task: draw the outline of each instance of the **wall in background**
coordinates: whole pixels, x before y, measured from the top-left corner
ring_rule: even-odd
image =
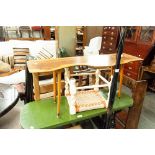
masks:
[[[58,29],[58,34],[59,44],[59,48],[60,48],[64,47],[67,51],[70,56],[74,56],[75,54],[76,38],[76,26],[59,26]],[[86,39],[87,37],[86,45],[88,45],[90,41],[90,39],[91,39],[97,36],[102,36],[102,34],[103,26],[87,26],[86,31]]]
[[[70,56],[74,56],[75,55],[75,51],[76,35],[76,26],[59,26],[58,29],[59,47],[60,48],[64,47]]]
[[[86,45],[88,45],[90,41],[90,39],[91,39],[98,36],[102,36],[102,34],[103,26],[87,26],[87,30],[86,33],[87,33],[86,37],[87,35],[86,39],[87,37]]]

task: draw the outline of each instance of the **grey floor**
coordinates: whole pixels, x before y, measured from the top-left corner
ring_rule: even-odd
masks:
[[[139,124],[138,128],[141,129],[155,129],[155,93],[149,92],[147,92],[144,100],[143,107],[141,114],[140,121],[139,119]],[[17,105],[9,112],[7,114],[0,118],[0,129],[19,129],[21,128],[20,123],[20,112],[22,108],[23,104],[22,100],[21,102],[20,100]],[[130,90],[126,87],[123,87],[123,91],[130,95],[132,95],[131,94]],[[77,128],[79,128],[78,126]]]

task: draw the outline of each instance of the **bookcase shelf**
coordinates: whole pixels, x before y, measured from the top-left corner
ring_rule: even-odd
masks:
[[[75,49],[76,51],[76,55],[83,55],[83,50],[85,45],[86,47],[86,26],[77,26],[76,29],[76,45]]]

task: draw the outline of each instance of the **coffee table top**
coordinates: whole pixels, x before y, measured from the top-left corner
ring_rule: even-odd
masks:
[[[4,84],[0,84],[0,117],[1,117],[13,108],[16,104],[19,98],[18,92],[13,86]]]
[[[88,66],[97,68],[101,68],[115,66],[116,62],[116,54],[103,54],[105,55],[100,55],[82,56],[69,57],[52,59],[35,60],[31,60],[27,62],[28,68],[30,73],[38,73],[54,71],[68,67],[77,66]],[[123,54],[121,58],[121,64],[124,64],[135,61],[142,61],[143,59],[124,53]]]

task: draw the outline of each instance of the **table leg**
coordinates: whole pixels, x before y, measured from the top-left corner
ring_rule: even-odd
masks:
[[[60,110],[61,96],[61,70],[59,70],[58,73],[58,83],[57,87],[58,91],[57,104],[57,116],[58,118],[60,114]]]
[[[38,73],[34,73],[32,74],[33,78],[33,82],[34,92],[34,98],[36,101],[40,100],[40,94],[39,81]]]
[[[124,69],[124,65],[121,65],[120,68],[120,76],[119,80],[120,84],[119,82],[118,96],[119,98],[121,96],[121,92],[123,81],[123,77]]]
[[[56,101],[56,95],[57,91],[56,86],[56,71],[53,71],[53,87],[54,97],[54,101]]]

